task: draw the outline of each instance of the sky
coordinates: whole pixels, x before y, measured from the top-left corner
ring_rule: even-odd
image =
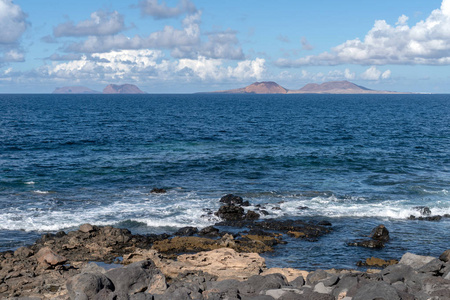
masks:
[[[307,1],[303,0],[229,0],[225,1],[205,0],[99,0],[0,0],[0,93],[51,93],[56,87],[71,86],[84,86],[101,91],[107,84],[134,84],[149,93],[187,93],[212,91],[243,87],[257,81],[274,81],[288,89],[298,89],[308,83],[319,83],[344,79],[372,89],[406,92],[450,93],[450,0],[380,0],[376,1],[336,0]]]

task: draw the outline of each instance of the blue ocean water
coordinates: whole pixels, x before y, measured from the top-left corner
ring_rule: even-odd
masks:
[[[279,245],[274,253],[265,254],[268,266],[289,266],[307,269],[339,267],[355,267],[356,261],[372,256],[384,258],[398,258],[406,251],[424,255],[438,255],[449,247],[450,218],[434,222],[405,220],[410,215],[420,216],[416,206],[428,206],[434,215],[450,214],[450,95],[230,95],[196,94],[192,95],[0,95],[0,252],[31,243],[44,232],[75,229],[83,223],[124,227],[136,233],[171,233],[184,226],[206,227],[219,220],[206,213],[207,209],[218,210],[220,197],[228,193],[240,195],[254,205],[261,204],[271,213],[266,218],[296,218],[310,220],[329,220],[333,225],[333,232],[314,243],[286,238],[288,245]],[[346,246],[346,241],[367,236],[377,224],[384,224],[391,232],[392,241],[382,251]],[[167,194],[150,194],[152,187],[166,188]]]

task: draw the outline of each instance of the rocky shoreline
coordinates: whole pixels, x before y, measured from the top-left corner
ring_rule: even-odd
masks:
[[[242,209],[249,204],[238,196],[228,195],[221,199],[223,205],[215,214],[224,221],[200,230],[193,227],[182,228],[173,235],[133,235],[129,230],[107,226],[99,227],[84,223],[75,231],[44,235],[32,245],[0,253],[0,299],[7,299],[245,299],[321,299],[325,300],[392,299],[450,299],[450,250],[445,251],[439,258],[415,255],[407,252],[399,261],[394,260],[386,261],[372,257],[363,262],[358,262],[359,266],[380,267],[385,269],[370,269],[365,272],[350,270],[318,270],[310,272],[289,268],[267,268],[264,259],[258,254],[274,250],[277,245],[287,243],[282,240],[285,235],[313,242],[332,231],[332,224],[324,221],[314,223],[297,220],[258,220],[263,208],[252,211]],[[389,231],[382,225],[378,225],[367,239],[349,242],[349,246],[381,248],[389,241]],[[239,229],[232,232],[222,231],[216,227]]]

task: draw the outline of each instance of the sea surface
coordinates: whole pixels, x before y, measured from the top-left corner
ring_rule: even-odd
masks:
[[[134,233],[172,233],[184,226],[206,227],[218,221],[216,217],[207,214],[208,209],[216,210],[220,207],[219,198],[229,193],[239,195],[254,205],[261,204],[271,214],[263,218],[298,219],[312,221],[329,220],[333,225],[333,232],[312,243],[285,237],[288,244],[276,246],[275,252],[264,254],[268,266],[287,266],[305,269],[330,268],[356,268],[356,262],[372,256],[399,259],[404,252],[437,256],[450,247],[450,218],[436,222],[407,220],[410,215],[420,216],[417,206],[428,206],[433,215],[450,214],[450,95],[224,95],[192,94],[188,95],[0,95],[0,252],[33,243],[42,233],[74,230],[81,224],[111,225],[129,229]],[[367,237],[372,228],[382,223],[390,230],[391,240],[382,251],[346,246],[347,241]],[[150,194],[153,187],[168,189],[166,194]]]

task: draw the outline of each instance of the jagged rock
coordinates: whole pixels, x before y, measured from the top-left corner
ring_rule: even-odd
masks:
[[[198,229],[196,227],[192,227],[188,226],[189,227],[184,227],[179,229],[175,234],[175,235],[180,236],[191,236],[197,233],[198,233]]]
[[[228,205],[242,205],[243,203],[243,198],[239,196],[231,194],[228,194],[224,196],[220,199],[221,204],[222,203],[224,203]]]
[[[378,241],[386,242],[390,240],[389,232],[385,226],[384,225],[380,225],[378,226],[372,230],[370,237],[375,240],[380,240]]]
[[[421,273],[432,273],[437,274],[442,268],[444,264],[441,260],[436,258],[432,260],[423,266],[418,269],[417,271]]]
[[[218,229],[213,226],[209,226],[204,228],[199,231],[199,235],[206,236],[213,236],[215,237],[220,236],[219,231],[219,229]]]
[[[218,211],[214,214],[221,218],[227,221],[236,221],[244,219],[244,210],[242,207],[234,205],[235,204],[228,204],[230,205],[225,205],[220,207]]]
[[[40,264],[47,264],[53,266],[63,264],[68,260],[63,256],[59,255],[48,247],[44,247],[39,250],[35,255],[35,256],[37,260]]]
[[[250,210],[246,213],[245,218],[247,220],[256,220],[260,218],[260,214],[257,213],[251,210]]]
[[[412,266],[411,267],[414,269],[419,269],[436,258],[429,256],[422,256],[410,253],[405,253],[399,262],[399,264]]]
[[[403,282],[406,280],[412,280],[415,273],[414,269],[411,266],[400,264],[396,265],[393,265],[386,268],[380,272],[380,274],[385,282],[392,284],[396,282]]]
[[[241,294],[246,295],[250,294],[254,294],[258,295],[263,291],[273,289],[278,289],[282,287],[287,285],[288,283],[286,279],[283,275],[279,274],[271,274],[266,276],[256,275],[252,276],[245,281],[239,284],[238,288]]]

